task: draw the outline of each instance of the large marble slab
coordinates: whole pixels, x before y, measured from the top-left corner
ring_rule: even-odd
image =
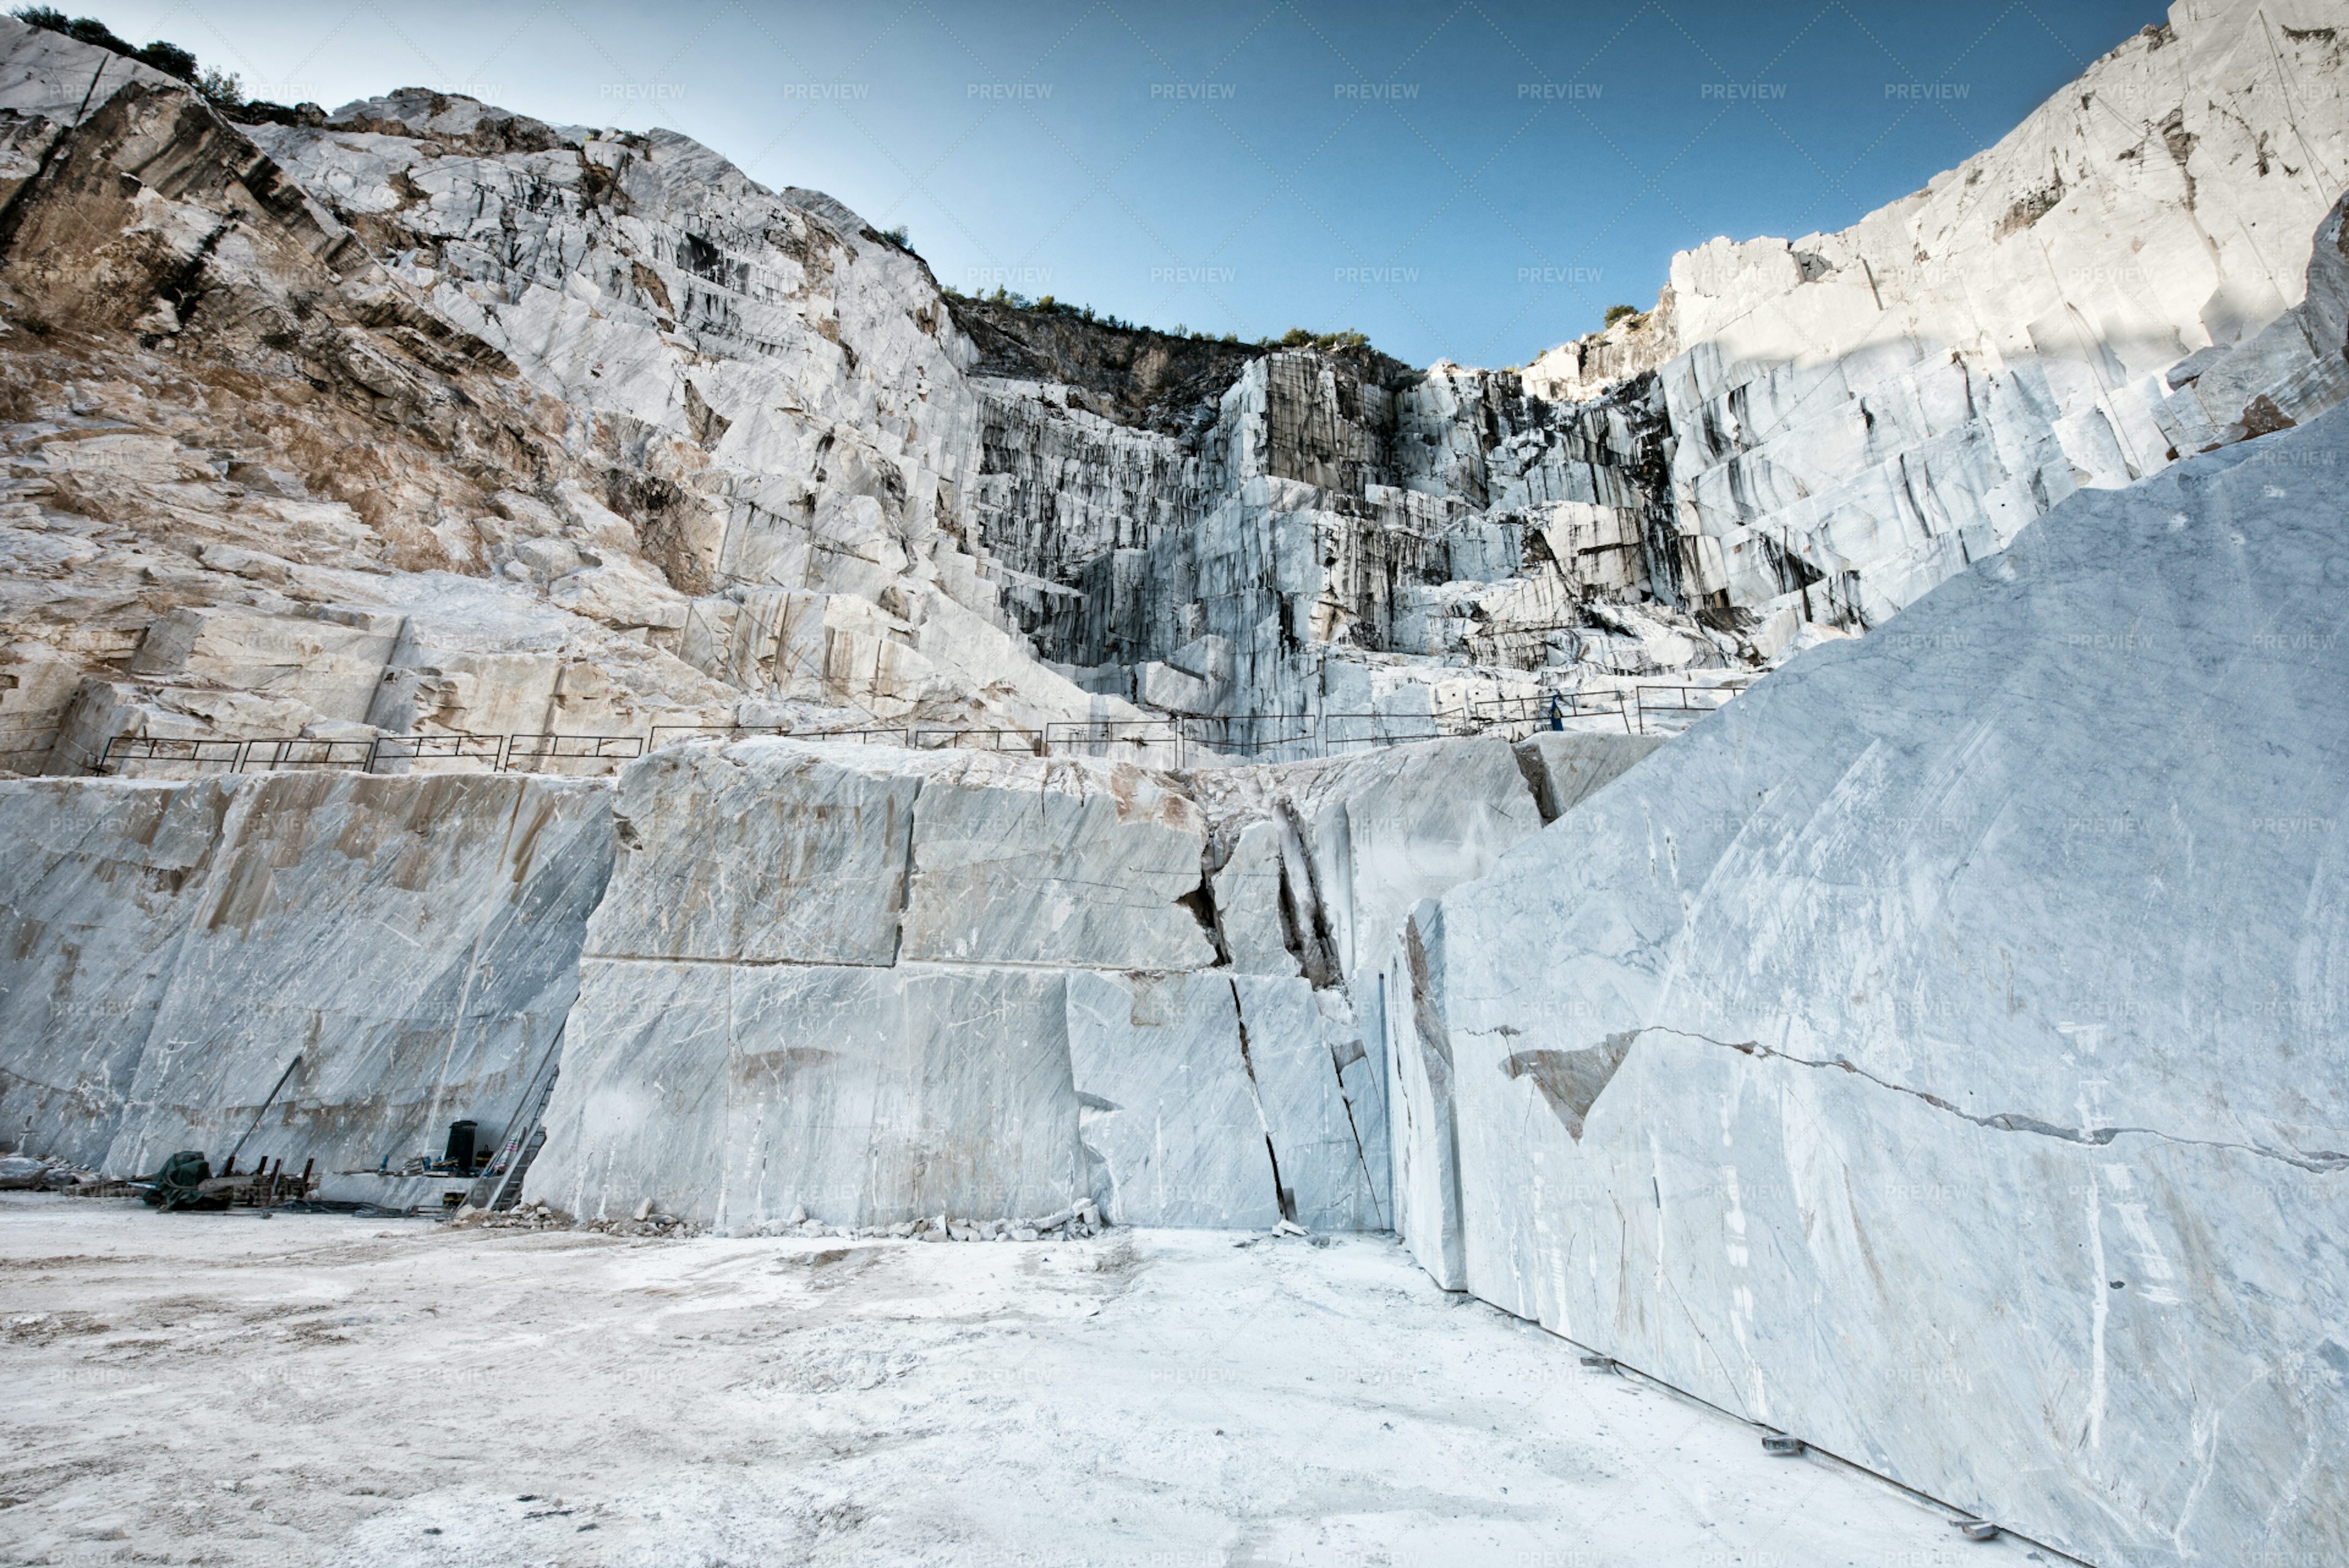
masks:
[[[1193,801],[1159,777],[1130,764],[956,752],[929,772],[916,815],[902,956],[944,962],[1058,964],[1125,968],[1188,969],[1210,966],[1217,956],[1192,899],[1204,887],[1204,818]]]
[[[1046,969],[711,964],[607,958],[586,962],[548,1123],[548,1144],[528,1178],[528,1191],[584,1217],[623,1217],[648,1198],[665,1211],[733,1233],[786,1222],[797,1210],[833,1224],[891,1223],[926,1215],[989,1218],[1046,1215],[1084,1196],[1061,972]]]
[[[1234,978],[1221,974],[1117,975],[1071,971],[1067,981],[1069,1041],[1092,1195],[1116,1224],[1274,1226],[1281,1217],[1276,1149],[1248,1056],[1241,1045],[1239,1000]]]
[[[89,785],[78,781],[0,782],[0,1126],[20,1150],[95,1165],[106,1157],[154,1022],[180,943],[212,867],[231,793],[218,783]]]
[[[2349,1550],[2349,1064],[2337,1027],[2348,998],[2348,660],[2336,630],[2339,584],[2349,581],[2349,423],[2338,410],[2294,431],[2189,461],[2131,490],[2079,494],[1993,561],[1948,583],[1867,642],[1814,651],[1413,918],[1425,973],[1414,1059],[1447,1058],[1449,1089],[1398,1084],[1398,1118],[1435,1117],[1456,1136],[1456,1200],[1437,1170],[1398,1169],[1398,1198],[1413,1245],[1482,1296],[1725,1406],[2103,1564],[2333,1561]]]
[[[6,1064],[5,1109],[26,1144],[125,1174],[151,1170],[176,1149],[201,1148],[221,1161],[251,1129],[242,1161],[316,1160],[332,1193],[376,1197],[378,1187],[330,1175],[443,1151],[450,1121],[473,1119],[484,1141],[502,1137],[530,1077],[554,1046],[576,987],[581,935],[610,870],[608,788],[516,775],[471,779],[281,773],[173,785],[86,780],[0,784],[7,916],[17,928],[0,1029]]]
[[[615,799],[616,861],[613,886],[590,923],[586,951],[597,956],[874,965],[894,963],[905,894],[914,810],[924,776],[896,749],[761,739],[724,747],[679,747],[657,753],[623,773]]]

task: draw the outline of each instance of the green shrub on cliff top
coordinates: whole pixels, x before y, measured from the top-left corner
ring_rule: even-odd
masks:
[[[191,52],[164,40],[152,41],[142,47],[135,47],[97,18],[86,16],[68,19],[62,12],[52,6],[26,6],[15,9],[10,15],[30,27],[57,33],[143,63],[167,75],[200,87],[198,61]],[[222,78],[233,85],[236,79],[231,76]],[[220,77],[217,72],[204,74]]]

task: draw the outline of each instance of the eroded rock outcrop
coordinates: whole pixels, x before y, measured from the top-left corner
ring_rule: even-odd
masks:
[[[959,366],[971,356],[921,263],[816,192],[765,192],[701,147],[670,134],[616,140],[424,92],[353,104],[328,123],[231,125],[185,86],[85,45],[0,21],[0,106],[24,167],[0,222],[0,286],[7,310],[5,593],[16,771],[86,769],[113,736],[366,738],[377,732],[649,735],[657,724],[926,722],[964,727],[1137,717],[1039,665],[1002,614],[986,563],[957,543],[979,406]],[[373,670],[381,699],[315,706],[285,686],[272,653],[355,620],[397,639]],[[213,613],[205,656],[186,661],[184,611]]]
[[[1,762],[17,772],[88,769],[119,738],[605,737],[647,743],[675,727],[1020,728],[1139,723],[1248,758],[1315,755],[1330,742],[1521,731],[1550,694],[1612,719],[1654,681],[1712,693],[1630,725],[1666,729],[1821,637],[1874,626],[2078,488],[2122,485],[2187,451],[2309,418],[2343,390],[2336,256],[2298,259],[2349,174],[2339,30],[2233,0],[2195,0],[2104,58],[1994,148],[1839,234],[1710,244],[1679,257],[1658,308],[1514,372],[1403,366],[1363,347],[1216,343],[943,294],[918,257],[819,192],[766,190],[687,138],[549,126],[471,99],[408,88],[337,109],[232,125],[181,83],[54,34],[0,25],[0,108],[10,158],[0,248],[6,516],[0,518]],[[284,650],[316,645],[352,678],[325,694],[284,676]],[[350,696],[386,635],[374,698]]]

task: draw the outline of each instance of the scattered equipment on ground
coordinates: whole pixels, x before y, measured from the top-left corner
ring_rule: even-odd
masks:
[[[163,1212],[176,1210],[224,1210],[230,1205],[226,1192],[206,1191],[213,1177],[207,1158],[199,1150],[181,1150],[169,1157],[154,1175],[140,1180],[150,1185],[143,1201]]]
[[[162,1211],[222,1212],[234,1207],[257,1208],[264,1212],[309,1201],[313,1191],[315,1161],[306,1161],[298,1175],[287,1177],[282,1159],[273,1162],[264,1160],[256,1169],[243,1175],[235,1174],[233,1155],[216,1176],[205,1156],[199,1150],[181,1150],[171,1155],[156,1173],[121,1184],[105,1183],[106,1188],[139,1190],[144,1202]],[[94,1195],[111,1195],[94,1187]]]
[[[257,1110],[251,1123],[231,1151],[223,1173],[233,1172],[235,1161],[264,1117],[300,1063],[301,1057],[298,1052],[289,1062]]]

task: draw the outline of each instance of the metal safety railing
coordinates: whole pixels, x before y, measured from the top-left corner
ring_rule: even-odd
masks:
[[[913,749],[969,748],[1013,753],[1042,754],[1046,744],[1044,731],[1019,727],[959,728],[942,727],[870,727],[852,729],[804,730],[780,725],[667,725],[651,727],[649,750],[697,738],[722,740],[766,738],[788,738],[802,741],[843,741],[892,745]]]
[[[1561,719],[1588,717],[1621,718],[1627,733],[1638,732],[1631,692],[1622,688],[1591,688],[1491,699],[1472,705],[1471,713],[1480,724],[1493,727],[1524,726],[1539,728],[1555,717]]]
[[[430,734],[423,735],[393,735],[378,738],[367,769],[372,771],[378,763],[398,761],[477,761],[494,770],[502,763],[504,738],[466,734]]]
[[[1048,753],[1094,757],[1139,756],[1154,748],[1178,748],[1185,738],[1175,720],[1136,721],[1061,721],[1048,723],[1044,733]]]
[[[430,763],[472,765],[485,771],[555,771],[564,763],[616,763],[644,755],[646,736],[587,736],[536,734],[504,736],[446,733],[346,738],[120,736],[109,738],[89,765],[89,772],[109,776],[138,764],[217,769],[232,773],[320,768],[378,773],[395,764]]]
[[[1652,733],[1647,727],[1647,715],[1702,715],[1717,710],[1744,689],[1745,682],[1715,686],[1640,686],[1633,687],[1635,708],[1640,723],[1640,733]]]
[[[500,768],[512,771],[549,771],[548,764],[560,762],[632,760],[644,755],[647,748],[646,736],[596,736],[533,734],[506,737],[505,757]]]
[[[1716,710],[1749,686],[1751,677],[1736,677],[1713,685],[1638,683],[1623,687],[1597,687],[1494,699],[1472,705],[1471,712],[1479,724],[1491,727],[1526,727],[1528,733],[1557,719],[1599,717],[1621,721],[1628,734],[1654,734],[1668,716],[1700,715]]]
[[[1043,731],[1012,727],[979,729],[926,728],[915,730],[913,746],[921,749],[941,749],[958,748],[1040,756],[1049,754],[1049,743]]]
[[[1222,753],[1255,756],[1276,753],[1301,756],[1343,755],[1360,749],[1471,736],[1480,733],[1467,715],[1401,715],[1375,712],[1190,716],[1180,722],[1185,740]]]
[[[468,767],[495,772],[608,771],[666,747],[691,740],[786,737],[802,741],[885,745],[916,749],[972,749],[1017,755],[1093,757],[1182,767],[1196,747],[1220,755],[1283,758],[1345,755],[1361,749],[1493,734],[1516,740],[1558,718],[1619,718],[1632,734],[1663,733],[1720,708],[1751,684],[1740,678],[1711,686],[1646,684],[1488,699],[1452,712],[1418,715],[1371,712],[1183,716],[1146,720],[1053,721],[1038,729],[1020,727],[876,727],[853,729],[796,730],[781,725],[658,725],[645,734],[404,734],[361,738],[119,736],[108,739],[88,770],[103,776],[142,765],[243,772],[336,768],[371,773]]]
[[[914,731],[905,727],[874,727],[814,731],[796,730],[785,725],[657,725],[650,727],[650,750],[693,738],[731,739],[788,737],[803,740],[847,741],[910,747]]]
[[[141,761],[202,766],[219,765],[228,771],[239,771],[249,743],[241,739],[118,736],[109,739],[90,769],[98,774],[111,771],[116,764]]]

